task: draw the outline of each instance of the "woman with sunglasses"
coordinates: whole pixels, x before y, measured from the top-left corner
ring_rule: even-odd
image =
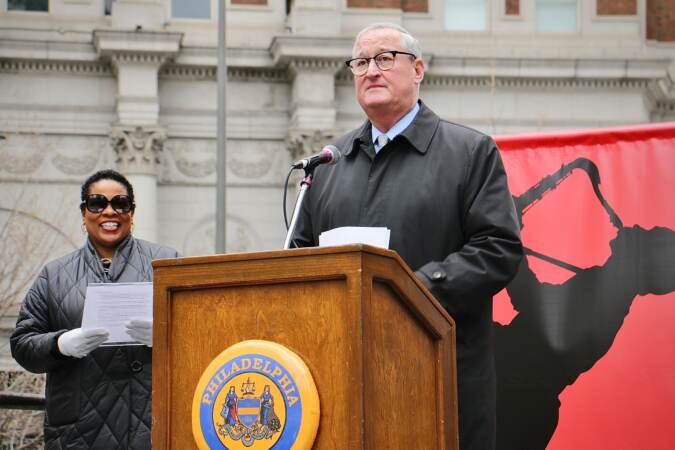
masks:
[[[151,406],[152,322],[135,320],[127,323],[127,333],[141,345],[99,347],[109,336],[105,329],[80,329],[86,286],[91,283],[146,282],[152,280],[152,259],[178,257],[176,250],[135,238],[131,235],[135,208],[133,187],[124,176],[113,170],[103,170],[92,175],[82,184],[80,209],[87,240],[83,247],[46,265],[28,292],[22,304],[15,330],[10,339],[12,354],[18,363],[31,372],[47,374],[46,390],[45,449],[150,449]]]

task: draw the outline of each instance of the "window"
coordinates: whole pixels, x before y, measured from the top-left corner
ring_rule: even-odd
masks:
[[[482,31],[486,29],[486,0],[446,0],[445,4],[446,8],[445,15],[445,26],[447,30],[462,31]]]
[[[8,11],[38,11],[47,12],[48,8],[49,0],[8,0],[7,7]]]
[[[536,10],[537,31],[542,32],[575,32],[577,29],[577,0],[537,0],[536,4],[537,12]]]
[[[171,16],[174,18],[199,19],[211,19],[211,0],[171,0]]]
[[[505,0],[504,6],[505,8],[505,15],[510,16],[519,16],[520,14],[520,1],[518,0]]]

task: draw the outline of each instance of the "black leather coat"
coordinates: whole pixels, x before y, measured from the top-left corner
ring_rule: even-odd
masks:
[[[10,339],[12,355],[21,366],[34,373],[47,373],[46,386],[45,449],[150,449],[152,350],[145,346],[128,346],[100,347],[81,359],[63,356],[58,352],[56,341],[60,335],[71,329],[80,327],[87,283],[139,282],[152,280],[152,259],[178,257],[175,250],[128,236],[119,246],[111,264],[110,273],[106,275],[90,241],[82,248],[49,263],[42,270],[22,303],[15,330]]]
[[[313,184],[306,197],[295,237],[296,243],[301,246],[317,245],[320,232],[343,226],[382,226],[391,229],[390,248],[398,252],[456,321],[460,423],[460,445],[461,449],[494,449],[495,429],[495,376],[492,333],[492,296],[502,289],[516,273],[522,253],[518,222],[498,149],[491,138],[472,129],[442,120],[422,103],[421,108],[411,125],[376,154],[372,143],[370,122],[340,138],[335,144],[344,155],[336,165],[317,167]]]

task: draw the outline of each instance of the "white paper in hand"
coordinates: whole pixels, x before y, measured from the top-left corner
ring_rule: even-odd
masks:
[[[137,283],[116,283],[88,284],[82,319],[82,328],[105,328],[110,334],[109,339],[102,345],[129,345],[140,344],[130,337],[126,331],[125,323],[134,319],[138,319],[152,321],[153,313],[153,286],[151,282],[141,282]]]
[[[339,227],[321,233],[319,237],[319,246],[334,246],[352,244],[365,244],[388,249],[390,238],[390,229],[383,227]]]

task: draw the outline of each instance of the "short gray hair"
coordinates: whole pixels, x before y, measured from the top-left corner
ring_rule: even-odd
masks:
[[[352,56],[356,57],[356,44],[362,36],[372,31],[380,29],[392,29],[400,32],[405,50],[415,55],[416,58],[422,58],[422,53],[420,45],[417,39],[404,28],[398,24],[382,22],[378,22],[367,26],[360,31],[355,38],[352,52]]]

